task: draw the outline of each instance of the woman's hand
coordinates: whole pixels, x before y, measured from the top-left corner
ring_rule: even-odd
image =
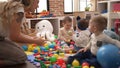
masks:
[[[36,44],[41,45],[39,46],[43,46],[46,42],[46,40],[41,37],[40,38],[36,37],[32,38],[35,39],[36,39]]]

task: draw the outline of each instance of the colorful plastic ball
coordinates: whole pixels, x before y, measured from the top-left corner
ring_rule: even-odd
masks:
[[[81,68],[89,68],[89,66],[84,66]]]
[[[74,59],[73,63],[72,61],[72,66],[75,67],[79,66],[80,64],[78,60]]]
[[[34,49],[33,52],[36,53],[39,51],[36,49]]]
[[[45,46],[45,49],[48,50],[49,50],[49,46]]]
[[[56,45],[56,43],[54,42],[51,43],[54,45]]]
[[[44,51],[46,50],[45,47],[40,47],[41,50]]]
[[[99,63],[100,63],[103,68],[118,68],[120,65],[120,52],[119,54],[120,50],[120,49],[114,45],[112,44],[106,44],[101,47],[99,49],[97,53],[97,59]]]
[[[22,48],[25,52],[26,51],[28,50],[28,47],[25,45],[23,45]]]
[[[56,35],[54,35],[54,38],[57,39],[59,37]]]
[[[56,62],[57,58],[53,56],[51,58],[50,56],[50,60],[52,63]]]
[[[60,56],[57,54],[52,55],[57,58]]]
[[[82,66],[88,66],[90,65],[86,62],[84,62],[83,61]]]
[[[50,44],[49,47],[50,48],[54,48],[54,44]]]
[[[71,65],[69,64],[67,64],[67,68],[71,68]]]

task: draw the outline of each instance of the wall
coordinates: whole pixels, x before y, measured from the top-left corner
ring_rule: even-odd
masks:
[[[68,15],[73,16],[73,14],[64,14],[64,0],[49,0],[49,8],[50,12],[57,16],[64,16]]]

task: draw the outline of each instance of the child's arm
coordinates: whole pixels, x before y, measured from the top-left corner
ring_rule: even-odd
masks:
[[[90,46],[90,41],[85,48],[80,49],[77,53],[82,52],[86,52],[89,48],[90,50],[91,44]]]
[[[118,47],[120,48],[120,41],[113,39],[107,36],[105,39],[105,41],[109,43],[114,44]]]
[[[62,33],[64,32],[61,30],[59,30],[58,37],[58,39],[62,40],[66,40],[65,39]]]

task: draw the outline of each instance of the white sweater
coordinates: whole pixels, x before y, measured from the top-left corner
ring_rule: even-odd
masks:
[[[92,54],[95,55],[96,55],[99,48],[97,45],[97,41],[102,41],[102,43],[106,43],[113,44],[120,48],[120,41],[113,39],[103,33],[99,34],[101,35],[95,36],[95,34],[93,34],[91,35],[91,39],[89,44],[86,46],[90,48]]]
[[[76,41],[75,42],[75,45],[78,47],[83,47],[87,46],[88,43],[90,39],[89,35],[90,37],[90,31],[88,30],[84,30],[82,31],[81,31],[78,33],[73,34],[72,40]]]

